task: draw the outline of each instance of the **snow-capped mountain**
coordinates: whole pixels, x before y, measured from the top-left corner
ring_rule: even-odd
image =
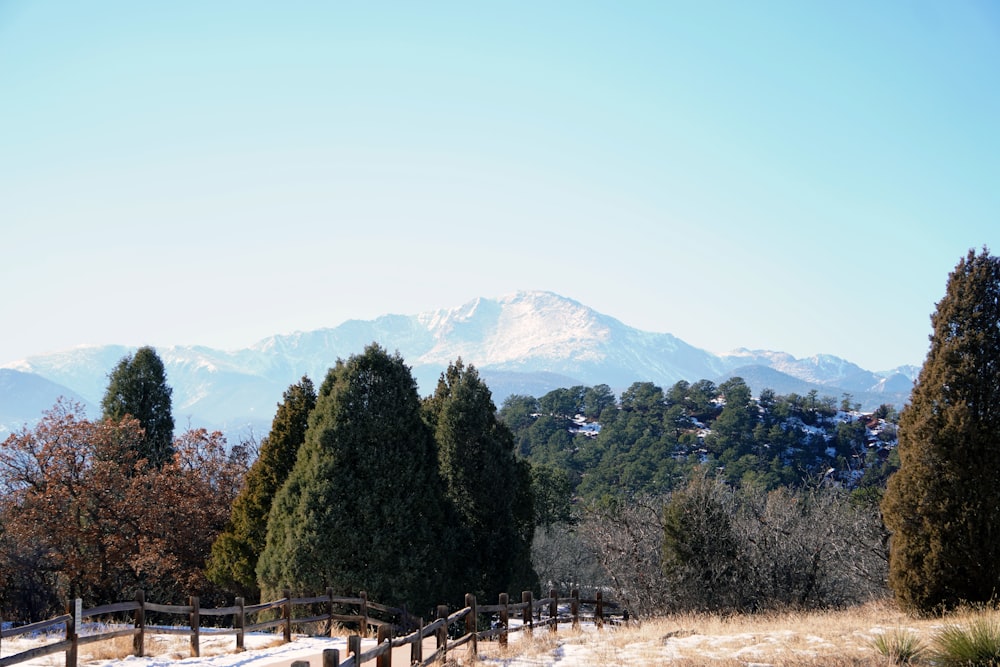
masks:
[[[259,433],[266,433],[283,390],[306,374],[318,384],[338,358],[347,358],[375,340],[392,353],[398,351],[412,368],[423,394],[433,391],[437,378],[449,363],[459,358],[477,367],[499,403],[512,393],[540,396],[553,388],[607,383],[617,393],[637,381],[652,381],[665,388],[680,380],[721,379],[740,374],[756,392],[768,386],[779,393],[818,391],[823,395],[852,394],[857,402],[874,407],[883,402],[901,404],[908,394],[916,368],[901,369],[901,373],[871,373],[845,360],[825,355],[800,360],[782,352],[739,350],[719,357],[670,335],[637,330],[568,298],[548,292],[526,291],[495,299],[480,298],[458,307],[413,315],[386,315],[370,321],[351,320],[333,328],[271,336],[244,350],[224,351],[198,346],[173,346],[156,350],[165,364],[178,427],[204,426],[232,432],[249,426]],[[61,394],[75,394],[92,407],[100,404],[110,371],[131,349],[115,345],[82,347],[7,364],[6,384],[0,384],[1,423],[32,421]],[[40,379],[50,383],[41,391]],[[33,401],[21,401],[29,392]]]
[[[766,368],[818,387],[834,387],[847,393],[878,394],[908,394],[920,369],[911,365],[878,373],[866,370],[846,360],[830,355],[817,355],[799,360],[788,353],[741,348],[721,356],[729,374],[740,375],[735,370],[759,367]]]
[[[27,373],[7,368],[0,368],[0,442],[16,428],[28,425],[36,420],[45,411],[53,407],[56,399],[61,396],[69,400],[80,403],[91,413],[94,407],[84,398],[69,388],[33,373]]]

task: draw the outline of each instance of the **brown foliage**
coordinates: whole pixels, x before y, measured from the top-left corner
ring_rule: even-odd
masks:
[[[223,435],[194,429],[174,440],[175,457],[159,468],[148,467],[136,453],[145,434],[136,419],[91,421],[81,418],[81,406],[60,401],[35,427],[11,435],[0,447],[0,563],[3,617],[27,619],[59,610],[68,598],[82,597],[89,606],[128,598],[140,587],[159,600],[181,601],[183,596],[207,592],[202,570],[214,536],[224,527],[246,464],[227,455]]]

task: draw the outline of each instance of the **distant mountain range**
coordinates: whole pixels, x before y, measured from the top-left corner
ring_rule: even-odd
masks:
[[[651,381],[666,389],[680,379],[721,381],[740,375],[756,393],[767,387],[779,394],[818,392],[838,399],[847,392],[867,410],[884,403],[903,405],[919,368],[909,366],[882,372],[871,372],[845,360],[824,354],[800,360],[781,352],[742,349],[719,356],[693,346],[670,334],[639,331],[577,302],[549,292],[526,291],[495,299],[480,298],[458,307],[413,315],[386,315],[370,321],[351,320],[333,328],[271,336],[244,350],[224,351],[194,345],[157,348],[173,390],[173,408],[178,430],[191,426],[222,430],[231,436],[252,430],[258,435],[266,434],[283,391],[306,374],[319,384],[335,360],[359,353],[374,340],[391,352],[399,352],[411,368],[423,394],[431,393],[441,372],[457,358],[475,366],[490,387],[498,408],[509,394],[542,395],[555,388],[607,383],[617,394],[636,381]],[[96,417],[111,369],[134,348],[115,345],[81,347],[11,363],[0,369],[0,437],[13,428],[36,421],[61,395],[84,403],[90,417]]]

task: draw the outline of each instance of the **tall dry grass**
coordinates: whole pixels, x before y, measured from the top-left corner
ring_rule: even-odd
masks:
[[[928,664],[934,652],[915,655],[908,661],[896,660],[876,647],[878,638],[907,635],[919,638],[929,649],[945,628],[973,626],[977,623],[1000,621],[1000,612],[994,609],[976,608],[962,609],[942,618],[914,618],[902,612],[890,601],[879,601],[848,609],[819,612],[789,612],[751,615],[677,614],[643,621],[628,627],[585,628],[579,631],[561,627],[557,635],[536,631],[533,638],[513,637],[506,651],[501,653],[496,642],[480,642],[480,664],[517,664],[514,659],[521,658],[525,663],[544,664],[545,656],[575,656],[581,664],[670,665],[680,667],[745,667],[750,664],[784,667],[817,666],[840,667],[883,666],[895,664]]]

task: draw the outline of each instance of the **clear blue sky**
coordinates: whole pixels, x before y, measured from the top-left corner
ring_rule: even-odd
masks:
[[[319,328],[390,313],[413,314],[524,289],[552,290],[644,330],[671,333],[715,353],[741,346],[844,357],[874,371],[923,362],[933,311],[952,268],[970,248],[1000,248],[1000,5],[989,0],[682,2],[136,2],[0,0],[0,363],[85,343],[200,344],[234,350],[271,334]]]

